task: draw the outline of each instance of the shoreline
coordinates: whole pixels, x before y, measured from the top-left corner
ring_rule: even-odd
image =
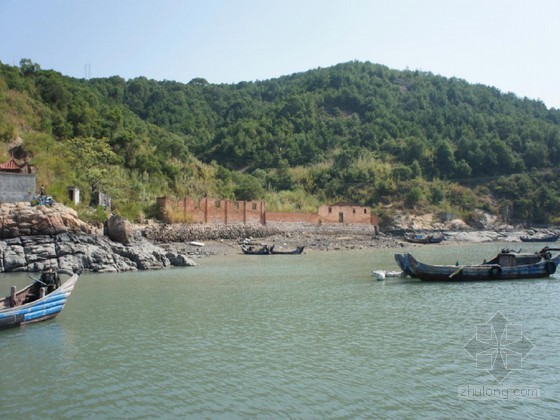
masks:
[[[246,237],[253,243],[258,244],[275,245],[276,249],[286,251],[292,250],[299,246],[304,246],[304,253],[308,251],[317,252],[332,252],[371,249],[418,247],[428,246],[433,247],[464,243],[469,244],[499,242],[506,242],[517,248],[521,244],[528,245],[520,240],[520,236],[527,235],[525,230],[496,231],[492,230],[462,231],[442,231],[445,240],[438,244],[415,244],[406,241],[401,232],[395,233],[349,232],[346,228],[339,231],[332,229],[328,233],[320,232],[315,229],[303,229],[280,232],[260,237]],[[198,237],[196,240],[188,241],[152,242],[156,245],[168,251],[187,255],[191,257],[199,258],[217,255],[241,254],[240,239],[225,238],[204,240]],[[544,247],[551,242],[535,242],[531,244]],[[195,245],[190,244],[194,241],[199,243]]]
[[[0,205],[0,272],[39,272],[50,266],[77,272],[116,272],[140,270],[157,270],[175,266],[193,266],[198,264],[193,259],[212,256],[241,254],[240,241],[249,241],[256,244],[274,245],[276,250],[288,252],[302,246],[305,252],[331,252],[391,248],[396,249],[427,245],[408,243],[404,238],[404,232],[429,232],[443,234],[446,240],[439,244],[429,244],[430,247],[461,243],[506,242],[515,243],[512,247],[519,248],[520,237],[528,235],[543,236],[552,233],[554,229],[521,229],[506,225],[489,225],[476,229],[454,220],[447,224],[425,224],[412,226],[408,224],[398,223],[394,229],[380,232],[377,226],[366,224],[318,224],[304,223],[236,224],[167,224],[151,221],[141,225],[134,225],[118,215],[112,215],[104,227],[91,225],[79,219],[76,211],[61,204],[49,206],[33,206],[29,203],[9,203]],[[543,243],[537,246],[547,246]]]

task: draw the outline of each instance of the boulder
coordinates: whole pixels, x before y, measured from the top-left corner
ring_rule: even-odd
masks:
[[[473,229],[468,225],[462,220],[460,219],[453,219],[447,223],[450,229],[460,231],[470,231]]]
[[[171,265],[179,267],[190,266],[197,266],[197,263],[192,260],[192,259],[188,257],[183,254],[178,254],[168,253],[167,256],[171,263]]]
[[[120,216],[116,215],[112,215],[107,221],[106,226],[106,232],[108,237],[112,240],[126,245],[132,243],[134,239],[134,232],[133,225],[126,219]]]

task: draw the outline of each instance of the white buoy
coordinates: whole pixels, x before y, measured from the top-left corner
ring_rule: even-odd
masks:
[[[373,271],[372,275],[373,274],[376,278],[378,281],[385,280],[386,276],[386,272],[381,270],[375,270],[377,271]]]
[[[398,278],[396,277],[402,278],[407,277],[405,273],[401,271],[392,271],[376,270],[372,272],[372,275],[379,281],[385,280],[387,278]]]
[[[389,277],[405,277],[404,272],[400,271],[388,271],[387,273],[386,271],[386,276]]]

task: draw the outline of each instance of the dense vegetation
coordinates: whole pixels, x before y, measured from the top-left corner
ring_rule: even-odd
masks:
[[[267,200],[269,209],[313,210],[321,202],[345,201],[374,207],[383,218],[396,209],[455,212],[469,219],[477,208],[502,216],[507,222],[548,223],[560,220],[558,165],[560,161],[560,110],[549,109],[541,102],[502,93],[494,88],[417,71],[398,71],[370,63],[352,62],[269,80],[231,85],[214,85],[199,77],[186,84],[137,78],[127,81],[120,77],[85,80],[66,77],[24,58],[18,67],[0,64],[0,140],[5,161],[16,138],[24,140],[15,152],[28,154],[38,169],[38,178],[55,198],[63,201],[67,185],[76,185],[87,194],[94,187],[111,194],[116,212],[134,218],[152,214],[155,197],[166,194]]]

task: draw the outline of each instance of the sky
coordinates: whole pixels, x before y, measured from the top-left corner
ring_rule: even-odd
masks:
[[[17,66],[22,58],[30,59],[44,69],[53,69],[65,75],[80,78],[120,76],[126,79],[142,76],[157,80],[173,80],[186,83],[200,76],[211,83],[232,83],[269,79],[355,60],[380,64],[399,70],[418,70],[495,87],[504,92],[542,101],[548,107],[560,108],[560,0],[0,0],[0,62]]]

